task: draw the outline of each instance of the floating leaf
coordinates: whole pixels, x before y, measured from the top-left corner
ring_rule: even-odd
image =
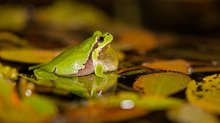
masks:
[[[174,94],[184,89],[188,84],[190,80],[190,77],[186,75],[178,73],[170,72],[167,72],[163,73],[156,73],[152,74],[144,75],[137,79],[134,84],[134,89],[135,89],[142,92],[146,95],[162,95],[166,96]]]
[[[186,92],[187,98],[189,101],[191,103],[205,110],[213,113],[217,113],[220,114],[220,97],[219,99],[220,91],[220,74],[213,74],[215,75],[208,76],[204,78],[202,82],[191,81],[188,86]]]
[[[161,110],[170,108],[178,106],[184,102],[181,100],[176,98],[172,98],[159,96],[152,96],[138,95],[137,93],[127,92],[121,92],[116,95],[107,96],[93,101],[91,101],[91,103],[97,105],[108,108],[115,108],[128,109],[139,108],[149,110]]]
[[[148,111],[141,109],[137,109],[123,110],[119,108],[106,108],[98,106],[83,106],[85,107],[69,108],[68,107],[68,111],[66,111],[65,117],[67,122],[83,122],[81,123],[88,122],[95,122],[93,123],[102,122],[117,122],[130,119],[133,118],[140,117],[148,113]]]
[[[116,95],[111,95],[91,100],[89,100],[88,105],[87,105],[83,107],[75,107],[71,108],[67,107],[68,108],[65,115],[66,119],[70,122],[113,122],[127,120],[133,118],[139,117],[147,114],[151,110],[160,110],[167,109],[169,108],[178,106],[182,104],[182,100],[181,100],[174,98],[154,97],[143,96],[136,94],[138,93],[126,92],[121,92]]]
[[[0,50],[0,57],[5,60],[18,62],[29,63],[44,63],[49,61],[60,53],[60,51],[52,51],[46,50],[30,49],[15,49],[13,50]]]
[[[168,110],[167,114],[169,119],[173,121],[173,122],[184,123],[219,123],[218,120],[218,118],[213,115],[210,114],[198,108],[191,105],[186,104],[184,105],[180,106],[182,107],[175,108]]]
[[[190,65],[187,61],[179,59],[175,60],[163,61],[157,61],[150,63],[144,63],[143,66],[146,67],[155,69],[159,69],[163,70],[170,71],[180,72],[186,74],[190,74],[191,72]]]

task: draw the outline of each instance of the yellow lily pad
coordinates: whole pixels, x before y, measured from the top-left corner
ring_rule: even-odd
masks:
[[[11,50],[0,50],[0,57],[5,60],[17,62],[28,63],[44,63],[49,61],[60,53],[60,51],[43,50],[35,49],[15,49]]]
[[[208,76],[204,78],[202,82],[197,82],[193,80],[190,82],[187,88],[186,93],[188,101],[194,105],[203,109],[209,112],[220,114],[220,97],[219,99],[220,93],[220,74],[213,74],[215,75]]]

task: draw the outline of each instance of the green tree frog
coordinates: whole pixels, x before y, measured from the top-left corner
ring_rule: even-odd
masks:
[[[103,33],[99,31],[95,31],[92,36],[87,39],[80,44],[74,47],[71,47],[65,50],[60,54],[49,62],[44,64],[33,66],[28,69],[33,70],[34,70],[34,74],[37,78],[44,79],[48,79],[52,78],[53,79],[56,77],[60,76],[65,77],[82,76],[87,75],[92,73],[96,73],[94,74],[99,77],[104,77],[105,75],[104,73],[109,71],[113,71],[117,69],[118,67],[118,60],[117,55],[113,48],[110,45],[113,39],[113,37],[109,32]]]

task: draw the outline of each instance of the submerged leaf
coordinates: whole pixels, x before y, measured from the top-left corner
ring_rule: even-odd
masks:
[[[5,60],[18,62],[29,63],[44,63],[49,61],[60,53],[60,51],[51,51],[47,50],[31,49],[15,49],[13,50],[0,50],[0,57]]]
[[[156,61],[152,63],[144,63],[143,66],[146,67],[152,68],[155,69],[159,69],[163,70],[170,71],[180,72],[186,74],[190,74],[191,72],[190,65],[187,61],[179,59],[175,60],[163,61]]]
[[[190,102],[194,105],[199,107],[205,110],[213,113],[217,113],[220,114],[220,97],[219,99],[220,91],[220,74],[213,74],[215,75],[208,76],[204,78],[202,82],[198,82],[194,81],[194,80],[190,82],[187,88],[186,94],[189,101]]]
[[[168,110],[167,114],[169,119],[173,121],[173,122],[184,123],[219,123],[218,120],[218,118],[213,115],[206,112],[198,108],[191,105],[189,105],[185,104],[185,105],[180,106],[182,107],[175,108]]]
[[[146,95],[159,95],[168,96],[176,93],[184,89],[188,84],[190,80],[190,77],[186,75],[178,73],[168,72],[164,72],[166,73],[156,73],[152,74],[144,75],[137,79],[134,84],[134,89],[135,89],[142,92]]]

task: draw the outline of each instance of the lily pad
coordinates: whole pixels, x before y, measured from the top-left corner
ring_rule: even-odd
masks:
[[[67,110],[64,116],[65,116],[67,122],[95,122],[93,123],[102,122],[117,122],[127,120],[134,118],[140,117],[143,116],[149,112],[143,109],[135,109],[125,110],[118,108],[108,108],[97,106],[83,106],[85,107],[69,108]]]
[[[133,86],[135,90],[142,92],[146,95],[157,95],[168,96],[176,93],[182,90],[187,87],[187,86],[190,81],[191,80],[189,76],[183,74],[171,72],[166,72],[162,73],[157,73],[145,75],[142,76],[136,80]]]
[[[11,50],[0,50],[0,57],[5,60],[18,62],[27,63],[44,63],[49,61],[60,53],[60,51],[43,50],[35,49],[15,49]]]
[[[109,108],[109,107],[114,108],[128,109],[139,108],[147,110],[160,110],[172,108],[178,106],[184,102],[180,99],[167,97],[157,96],[152,96],[140,95],[136,93],[132,92],[120,92],[119,94],[104,97],[90,102],[92,103],[90,104],[97,105],[104,107]]]
[[[208,76],[204,78],[202,82],[197,82],[193,80],[190,82],[187,88],[186,93],[188,101],[194,105],[203,109],[209,112],[220,114],[220,97],[219,99],[220,91],[220,74],[213,74],[215,75]]]
[[[162,70],[171,71],[180,72],[186,74],[190,74],[191,72],[190,65],[187,61],[179,59],[175,59],[177,60],[161,61],[157,61],[150,63],[144,63],[143,66],[146,67],[154,69],[158,69]]]

